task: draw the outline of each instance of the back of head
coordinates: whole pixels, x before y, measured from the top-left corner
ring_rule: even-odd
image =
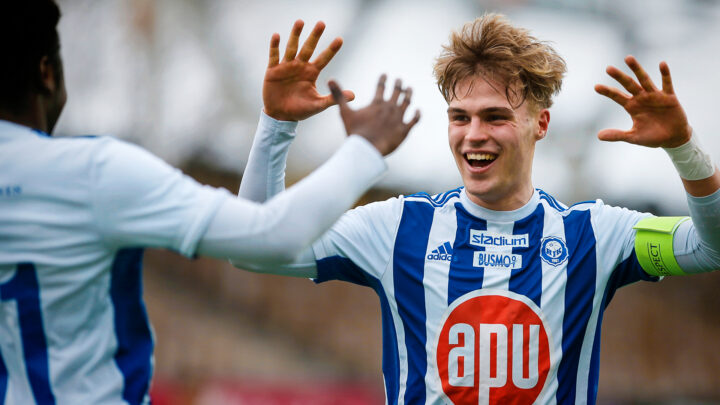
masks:
[[[29,93],[41,91],[39,80],[39,69],[41,57],[46,56],[59,63],[59,39],[56,27],[60,17],[60,10],[53,0],[5,0],[0,3],[0,54],[3,58],[0,68],[0,109],[16,112],[23,110]]]
[[[436,61],[434,72],[440,91],[448,102],[457,97],[456,90],[458,85],[467,79],[478,77],[505,85],[506,96],[511,105],[517,107],[527,100],[531,107],[548,108],[552,105],[552,96],[560,91],[563,76],[566,70],[565,62],[551,46],[531,36],[528,30],[511,25],[505,17],[497,14],[486,14],[464,25],[460,31],[452,33],[449,44],[443,46],[443,51]]]

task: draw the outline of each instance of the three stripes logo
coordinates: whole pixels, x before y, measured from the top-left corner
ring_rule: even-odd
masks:
[[[453,252],[452,247],[449,241],[446,241],[445,243],[439,246],[427,255],[427,260],[444,261],[451,261]]]

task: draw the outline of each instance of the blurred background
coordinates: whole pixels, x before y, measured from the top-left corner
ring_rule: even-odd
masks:
[[[597,141],[595,134],[604,127],[630,128],[630,120],[619,106],[592,91],[595,83],[613,84],[604,71],[609,64],[624,68],[623,57],[633,53],[659,83],[658,62],[669,63],[676,91],[695,130],[716,161],[720,161],[720,142],[715,117],[720,86],[720,0],[484,0],[283,0],[261,1],[223,0],[58,0],[63,13],[60,29],[69,100],[55,132],[60,135],[108,134],[137,143],[203,182],[237,191],[262,105],[261,90],[270,35],[280,32],[282,49],[293,22],[300,17],[307,23],[301,42],[318,19],[328,26],[317,49],[324,49],[336,35],[344,38],[345,46],[320,76],[320,93],[327,93],[326,81],[331,77],[356,93],[355,107],[370,102],[378,75],[385,73],[413,87],[413,104],[424,116],[407,141],[389,158],[390,172],[361,203],[422,191],[436,193],[462,185],[446,141],[446,105],[432,78],[432,64],[452,30],[488,11],[504,12],[515,24],[529,28],[540,39],[552,42],[569,66],[563,89],[551,110],[550,132],[537,148],[533,183],[568,204],[601,197],[605,202],[663,215],[687,214],[681,182],[663,151]],[[146,254],[145,296],[157,339],[154,390],[156,404],[382,404],[380,303],[371,290],[334,281],[318,287],[306,280],[257,275],[235,269],[224,262],[206,259],[188,260],[162,250]],[[720,404],[720,274],[683,278],[668,279],[656,285],[632,285],[619,293],[605,315],[598,403],[602,404]],[[288,185],[302,178],[329,157],[342,142],[345,135],[336,108],[302,122],[289,157]]]

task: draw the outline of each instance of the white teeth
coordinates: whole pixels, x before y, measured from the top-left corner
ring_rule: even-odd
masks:
[[[487,153],[467,153],[465,157],[469,160],[487,160],[491,161],[496,159],[498,155]]]

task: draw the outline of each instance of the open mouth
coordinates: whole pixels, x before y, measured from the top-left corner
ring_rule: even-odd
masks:
[[[466,159],[472,167],[482,168],[490,165],[493,161],[497,159],[498,155],[491,153],[466,153],[465,156]]]

